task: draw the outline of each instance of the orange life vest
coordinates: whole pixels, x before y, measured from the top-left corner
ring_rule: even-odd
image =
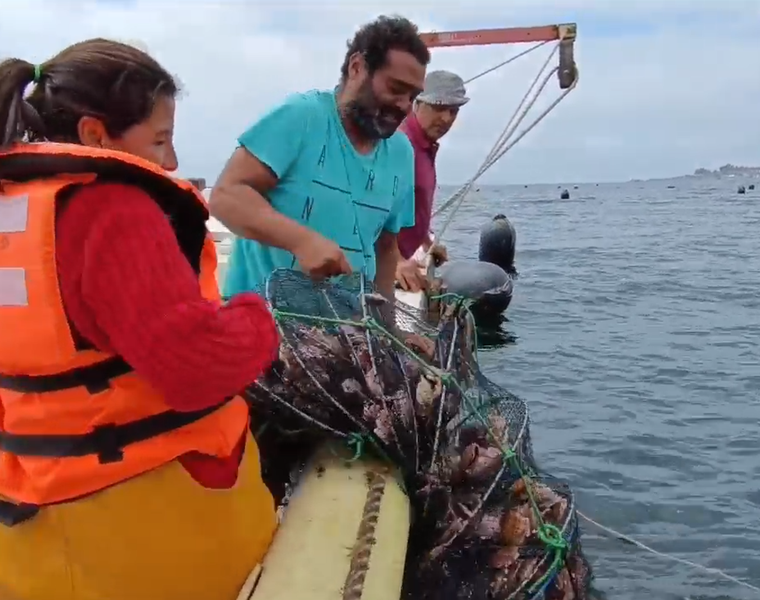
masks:
[[[88,495],[151,470],[191,451],[222,457],[230,455],[248,425],[248,410],[243,398],[232,398],[213,408],[191,412],[170,411],[160,395],[120,357],[94,350],[73,331],[62,306],[55,259],[55,231],[56,209],[76,187],[97,181],[117,181],[137,185],[151,195],[170,219],[182,251],[198,274],[202,293],[207,299],[220,300],[216,279],[216,250],[205,224],[209,214],[204,200],[190,183],[173,179],[151,163],[124,153],[99,150],[76,145],[42,143],[19,145],[0,153],[0,495],[14,507],[11,515],[0,509],[0,521],[13,524],[34,514],[40,506]]]

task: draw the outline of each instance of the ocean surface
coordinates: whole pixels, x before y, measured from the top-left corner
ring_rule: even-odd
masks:
[[[580,510],[591,518],[660,551],[725,571],[760,588],[760,204],[760,190],[737,195],[739,179],[687,178],[639,183],[567,185],[572,199],[560,201],[557,185],[482,187],[462,207],[444,240],[454,258],[476,258],[479,227],[500,211],[516,226],[518,279],[515,298],[499,331],[482,338],[481,363],[488,377],[527,400],[531,414],[534,451],[541,467],[568,481],[578,496]],[[583,523],[583,548],[594,567],[599,596],[617,600],[722,599],[760,598],[760,594],[638,549]]]
[[[760,189],[737,195],[740,179],[686,178],[647,182],[565,185],[572,197],[561,201],[558,185],[482,187],[465,201],[444,238],[452,258],[477,258],[478,229],[497,213],[507,214],[518,232],[516,265],[520,274],[506,320],[497,331],[481,332],[481,365],[487,376],[528,402],[535,455],[541,468],[567,481],[577,494],[580,511],[596,521],[659,551],[723,571],[760,588]],[[597,597],[612,600],[738,600],[760,598],[759,593],[642,550],[582,522],[584,551],[595,569]]]

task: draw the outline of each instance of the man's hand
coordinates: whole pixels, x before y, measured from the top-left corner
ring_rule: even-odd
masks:
[[[399,261],[396,267],[396,280],[402,289],[409,292],[416,293],[426,289],[428,283],[426,277],[420,270],[420,265],[413,259]]]
[[[337,244],[315,232],[309,230],[309,234],[303,236],[293,249],[293,253],[302,271],[314,279],[318,280],[344,274],[350,274],[352,269],[344,253]]]
[[[438,244],[433,244],[429,251],[431,258],[434,262],[435,266],[439,266],[447,261],[448,261],[448,255],[446,247],[442,245]]]

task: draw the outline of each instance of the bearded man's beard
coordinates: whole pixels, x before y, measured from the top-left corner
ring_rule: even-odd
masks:
[[[372,80],[368,78],[362,85],[356,98],[348,102],[345,107],[344,114],[350,121],[362,136],[370,140],[386,139],[393,135],[405,117],[405,113],[394,106],[382,106],[372,88]]]

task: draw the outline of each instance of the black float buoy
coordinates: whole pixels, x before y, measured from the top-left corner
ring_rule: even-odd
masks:
[[[514,281],[518,275],[515,266],[516,230],[505,214],[498,214],[481,228],[478,261],[449,261],[442,266],[439,273],[444,290],[473,300],[471,308],[478,324],[482,324],[500,316],[508,307],[512,298]]]
[[[745,187],[743,186],[739,186],[737,190],[737,193],[740,194],[745,194],[746,192]]]
[[[747,189],[751,191],[755,189],[755,184],[750,184]]]
[[[478,260],[447,261],[439,270],[439,276],[443,291],[461,296],[473,301],[471,309],[479,325],[492,324],[499,320],[502,314],[508,307],[512,299],[514,280],[518,277],[515,265],[516,230],[504,214],[499,214],[481,228]]]
[[[560,197],[560,199],[566,200],[570,198],[570,194],[568,190],[566,189],[565,189],[561,192]]]
[[[482,262],[486,262],[497,265],[513,277],[517,272],[514,265],[516,248],[516,231],[514,227],[504,214],[497,214],[492,220],[481,228],[478,259]]]
[[[574,185],[573,188],[574,189],[576,190],[580,188],[579,187],[578,185]]]

